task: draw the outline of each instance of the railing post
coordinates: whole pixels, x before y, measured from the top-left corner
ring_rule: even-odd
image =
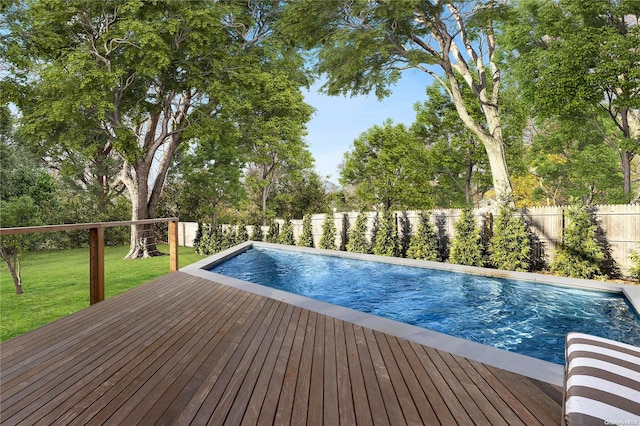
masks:
[[[170,262],[170,271],[173,272],[179,270],[178,255],[178,247],[179,243],[178,238],[179,238],[178,231],[178,221],[169,221],[169,240]]]
[[[104,228],[101,227],[89,228],[89,233],[90,239],[89,243],[90,247],[90,305],[104,300]]]

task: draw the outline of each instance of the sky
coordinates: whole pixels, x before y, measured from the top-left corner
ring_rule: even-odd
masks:
[[[385,120],[389,118],[396,124],[403,123],[409,126],[415,119],[414,103],[426,101],[426,87],[433,81],[424,72],[410,70],[404,72],[397,84],[391,88],[392,94],[379,102],[375,95],[351,97],[328,96],[318,93],[321,82],[316,83],[310,90],[304,92],[306,102],[316,110],[307,126],[306,141],[315,160],[315,169],[321,177],[328,177],[331,182],[338,183],[339,177],[338,165],[342,162],[344,153],[352,149],[354,140],[374,125],[382,125]]]

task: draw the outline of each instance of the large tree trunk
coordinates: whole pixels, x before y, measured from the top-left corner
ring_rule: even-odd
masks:
[[[132,205],[132,220],[142,220],[155,218],[157,208],[167,175],[177,148],[182,141],[181,136],[182,130],[169,130],[181,127],[186,119],[186,115],[190,106],[191,94],[174,94],[167,97],[165,110],[150,116],[143,126],[139,126],[132,132],[138,136],[138,142],[142,152],[131,164],[125,157],[120,175],[120,179],[124,184],[129,192]],[[149,225],[132,225],[131,230],[131,241],[130,250],[125,259],[134,259],[162,255],[157,249],[155,237],[153,232],[154,224]],[[172,111],[172,100],[178,103],[177,111]],[[161,158],[157,159],[156,154],[161,147],[163,149]],[[152,167],[156,175],[152,177]]]
[[[23,294],[23,291],[21,283],[21,273],[20,262],[18,258],[18,249],[15,247],[0,247],[0,254],[7,266],[13,279],[16,291],[16,294]]]
[[[138,163],[137,172],[132,173],[136,176],[131,180],[136,185],[132,185],[129,189],[132,205],[132,220],[143,220],[153,218],[154,212],[150,211],[148,198],[148,173],[145,173],[145,166]],[[125,258],[129,259],[146,258],[162,254],[157,250],[153,224],[149,225],[131,225],[131,231],[130,250]]]
[[[461,119],[468,129],[472,131],[479,139],[483,144],[488,157],[492,177],[493,187],[498,201],[501,202],[513,203],[513,192],[508,170],[499,113],[497,103],[490,103],[486,98],[486,94],[481,93],[478,97],[483,109],[488,129],[484,128],[472,118],[468,111],[461,93],[459,89],[455,74],[452,73],[449,78],[452,99]]]

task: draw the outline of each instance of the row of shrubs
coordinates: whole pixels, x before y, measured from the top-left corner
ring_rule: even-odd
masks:
[[[346,240],[336,245],[336,230],[333,215],[327,215],[322,227],[322,234],[317,248],[435,261],[448,261],[456,264],[496,268],[504,270],[529,272],[547,269],[558,275],[580,278],[613,278],[620,273],[610,266],[607,250],[597,238],[597,227],[586,207],[579,205],[572,206],[567,212],[568,224],[564,231],[563,240],[552,263],[547,265],[535,256],[536,237],[530,231],[524,220],[515,214],[515,209],[503,204],[494,223],[492,235],[485,239],[470,209],[465,209],[455,225],[455,235],[452,241],[437,235],[427,213],[420,213],[417,229],[412,233],[408,223],[403,223],[399,234],[395,214],[386,210],[374,223],[371,239],[367,238],[367,214],[361,212],[346,233]],[[216,253],[248,240],[270,242],[314,248],[311,215],[303,217],[301,236],[295,242],[292,222],[287,219],[281,229],[273,220],[265,236],[260,226],[253,226],[253,232],[249,235],[246,225],[240,224],[234,227],[219,226],[212,230],[200,225],[194,244],[196,252],[207,255]],[[631,278],[640,279],[640,249],[631,253],[632,267],[630,272]]]

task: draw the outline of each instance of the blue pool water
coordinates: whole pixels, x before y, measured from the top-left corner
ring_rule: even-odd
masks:
[[[560,364],[564,364],[564,335],[570,331],[579,331],[640,346],[640,319],[624,297],[610,293],[573,289],[541,284],[428,269],[357,260],[261,247],[254,247],[211,268],[212,272],[263,285],[425,328],[514,352]]]

